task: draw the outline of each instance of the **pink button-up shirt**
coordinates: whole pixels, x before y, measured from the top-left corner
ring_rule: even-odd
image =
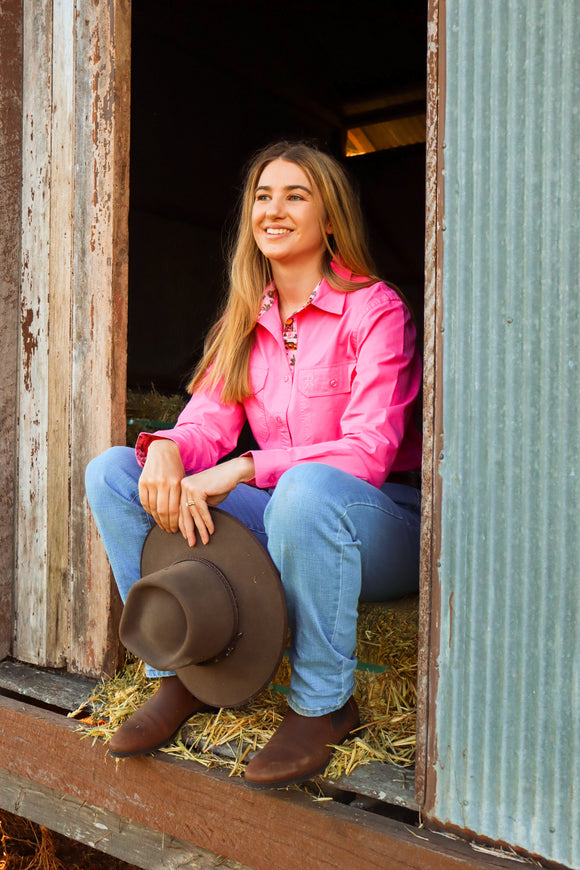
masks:
[[[295,365],[290,367],[284,343],[278,305],[273,304],[258,316],[255,341],[250,360],[250,377],[254,395],[239,404],[221,404],[218,391],[194,393],[172,430],[139,436],[135,455],[143,465],[149,441],[160,436],[177,442],[187,474],[211,467],[234,448],[246,418],[260,449],[251,451],[255,466],[255,485],[261,488],[274,487],[285,470],[300,462],[318,462],[337,467],[380,487],[390,472],[417,469],[421,461],[421,439],[415,424],[416,402],[421,382],[421,361],[416,345],[416,332],[410,314],[394,290],[381,282],[346,293],[333,290],[324,278],[313,301],[296,314],[298,344]]]

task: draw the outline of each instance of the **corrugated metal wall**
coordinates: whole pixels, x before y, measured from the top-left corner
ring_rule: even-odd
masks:
[[[434,815],[441,820],[572,867],[580,867],[580,479],[580,196],[580,0],[447,0],[446,11],[445,219],[443,269],[443,400],[444,448],[440,578],[442,607],[437,706],[437,779]]]

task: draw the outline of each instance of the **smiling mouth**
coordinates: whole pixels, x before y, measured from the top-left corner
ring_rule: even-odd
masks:
[[[274,235],[279,236],[289,234],[293,231],[287,228],[266,228],[265,232],[269,235]]]

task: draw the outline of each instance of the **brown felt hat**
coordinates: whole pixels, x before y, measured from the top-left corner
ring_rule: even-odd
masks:
[[[268,553],[253,534],[237,519],[218,509],[211,509],[216,530],[206,546],[198,542],[192,549],[180,533],[170,534],[154,526],[145,540],[141,562],[141,578],[132,587],[127,598],[120,625],[120,638],[127,648],[156,669],[174,671],[196,698],[212,706],[238,707],[246,703],[267,686],[280,664],[286,640],[286,605],[279,574]]]

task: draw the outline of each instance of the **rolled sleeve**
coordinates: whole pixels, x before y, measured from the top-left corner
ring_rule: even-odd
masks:
[[[135,448],[137,461],[142,467],[145,462],[149,445],[154,440],[162,438],[174,441],[177,444],[186,473],[192,473],[212,467],[236,446],[245,418],[245,413],[241,405],[221,403],[218,390],[199,392],[193,395],[181,413],[174,428],[153,433],[140,433]]]

